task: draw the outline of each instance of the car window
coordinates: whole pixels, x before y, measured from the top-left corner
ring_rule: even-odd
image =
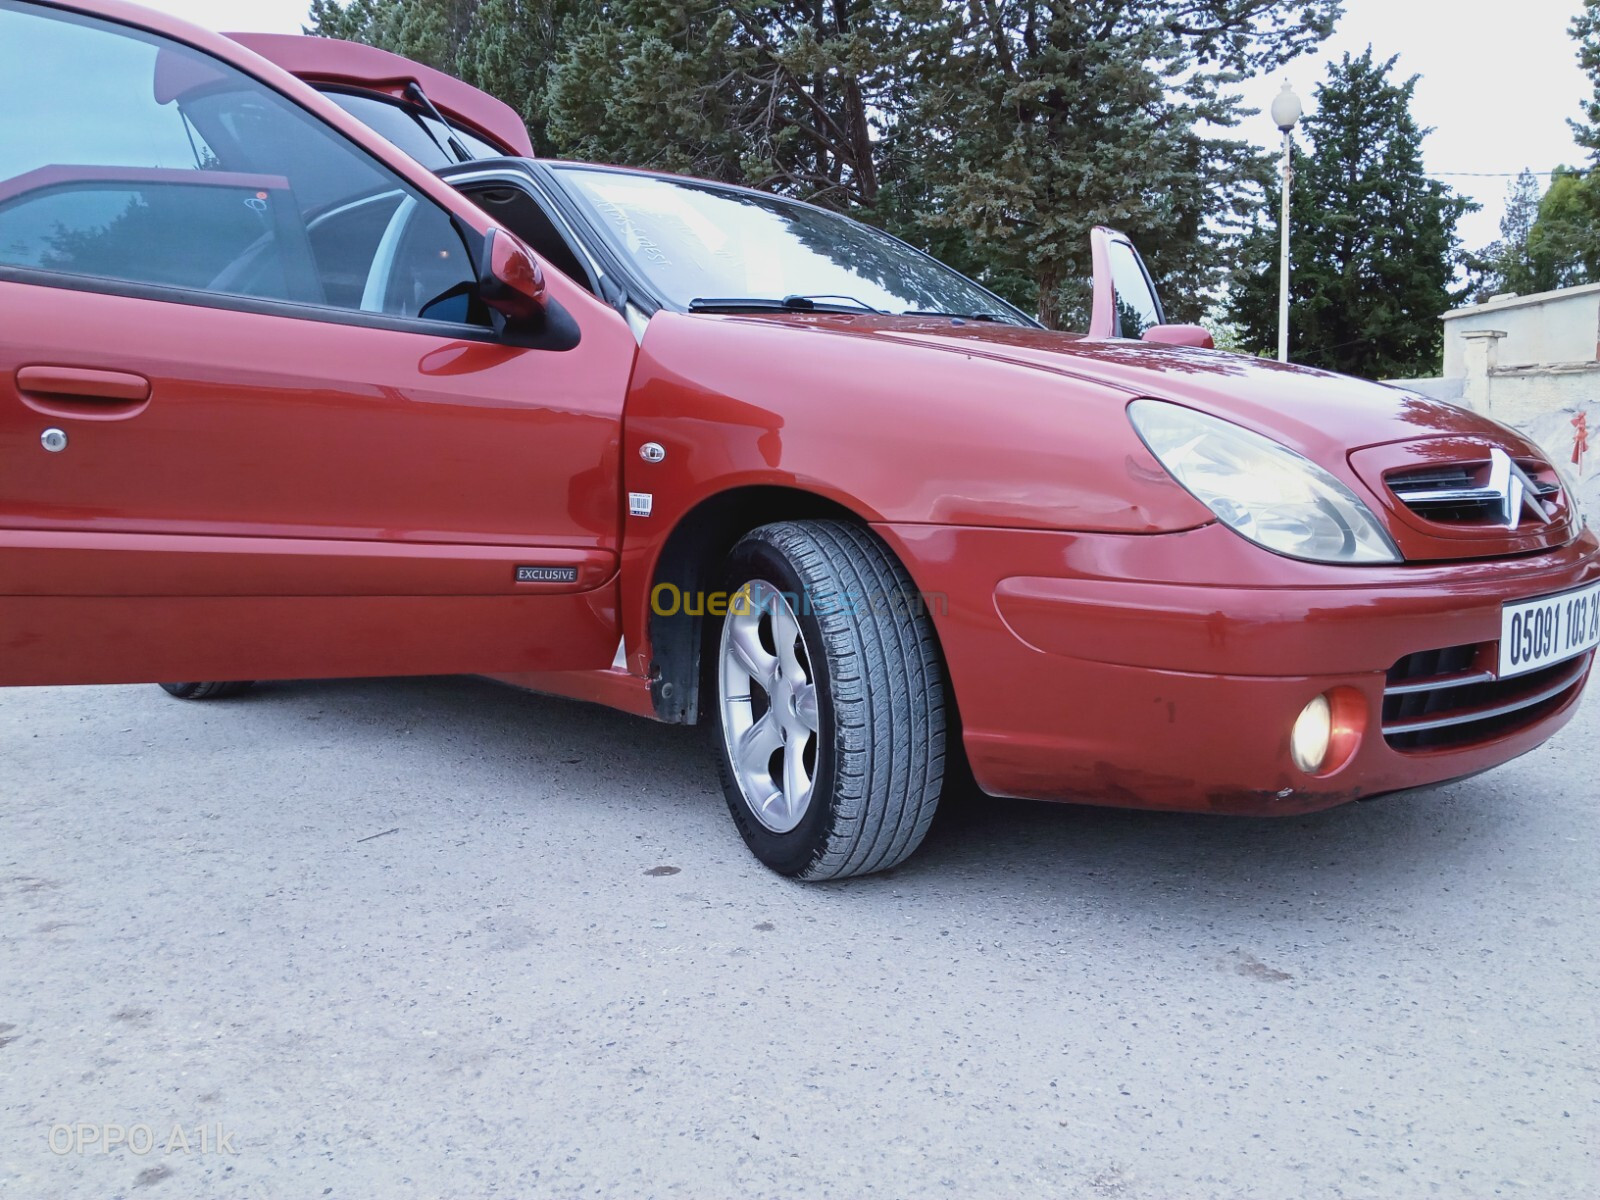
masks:
[[[453,227],[424,219],[426,210],[407,201],[401,211],[405,222],[393,230],[392,249],[383,263],[385,274],[381,302],[375,306],[386,312],[435,319],[464,320],[467,312],[472,277],[461,270],[461,242]]]
[[[333,207],[312,220],[307,231],[318,263],[327,302],[345,307],[360,308],[377,259],[380,243],[407,195],[398,189]]]
[[[447,151],[447,136],[454,136],[474,159],[504,156],[505,152],[456,125],[445,126],[430,115],[393,101],[334,89],[319,89],[329,99],[430,170],[439,170],[457,163],[457,158]]]
[[[470,198],[494,218],[497,224],[509,230],[536,252],[544,263],[560,272],[591,293],[596,291],[595,283],[571,246],[536,199],[521,187],[501,182],[459,185],[458,189]]]
[[[1031,324],[1026,316],[984,288],[896,238],[845,216],[775,196],[698,181],[562,163],[552,169],[618,254],[632,263],[658,293],[680,309],[711,298],[781,298],[793,295],[856,305],[894,314],[928,312],[981,316],[1009,324]]]
[[[1113,238],[1108,245],[1117,319],[1116,336],[1139,339],[1147,329],[1163,323],[1161,307],[1139,258],[1129,243]]]
[[[42,270],[92,281],[109,280],[368,311],[377,314],[484,323],[482,307],[470,299],[473,274],[465,246],[449,215],[379,162],[286,98],[211,56],[143,31],[15,0],[0,0],[0,111],[10,114],[0,125],[0,267]],[[456,303],[432,304],[448,293]]]
[[[173,287],[206,288],[270,234],[274,221],[272,192],[245,184],[229,186],[193,186],[178,182],[133,183],[118,181],[76,180],[31,188],[11,204],[0,205],[0,256],[8,263],[76,274],[140,280]],[[283,255],[264,261],[240,292],[282,300],[292,298]]]

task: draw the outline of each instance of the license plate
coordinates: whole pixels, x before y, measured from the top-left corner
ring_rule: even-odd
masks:
[[[1600,644],[1600,582],[1560,594],[1503,605],[1498,674],[1502,678],[1522,674],[1577,655]]]

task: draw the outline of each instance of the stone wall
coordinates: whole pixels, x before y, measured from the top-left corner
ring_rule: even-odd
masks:
[[[1591,409],[1600,398],[1600,362],[1587,362],[1497,368],[1490,372],[1483,392],[1487,401],[1482,411],[1496,420],[1523,427],[1547,414],[1564,413],[1570,418],[1581,409]]]
[[[1493,330],[1503,335],[1498,351],[1499,361],[1508,365],[1580,362],[1600,359],[1600,283],[1525,296],[1497,298],[1443,314],[1444,336],[1443,378],[1460,378],[1469,373],[1471,352],[1469,335]]]

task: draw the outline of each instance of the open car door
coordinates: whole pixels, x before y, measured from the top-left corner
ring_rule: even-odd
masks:
[[[620,316],[553,271],[519,332],[504,324],[507,280],[540,281],[534,262],[465,200],[371,132],[230,42],[150,12],[142,28],[16,0],[0,6],[0,62],[37,102],[34,124],[50,136],[0,139],[0,685],[569,670],[605,667],[616,652],[621,414],[636,344]],[[55,62],[96,63],[95,77],[65,89],[48,73]]]
[[[1167,324],[1163,307],[1151,277],[1136,249],[1126,234],[1099,225],[1090,232],[1094,279],[1091,319],[1088,336],[1092,338],[1129,338],[1168,344],[1211,348],[1214,343],[1209,333],[1198,325]]]

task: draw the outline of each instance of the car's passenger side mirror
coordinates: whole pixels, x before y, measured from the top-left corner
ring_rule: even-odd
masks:
[[[1195,324],[1160,324],[1145,329],[1142,335],[1142,340],[1155,343],[1209,349],[1213,349],[1215,345],[1212,335],[1202,326]]]
[[[1091,252],[1093,267],[1093,293],[1088,334],[1089,338],[1142,338],[1153,341],[1171,340],[1149,335],[1154,330],[1173,328],[1166,325],[1164,311],[1151,276],[1137,251],[1126,235],[1104,226],[1096,226],[1091,231]]]
[[[495,315],[495,326],[502,332],[526,332],[541,329],[546,313],[546,287],[541,268],[521,242],[505,230],[494,228],[486,236],[478,279],[479,298]]]

